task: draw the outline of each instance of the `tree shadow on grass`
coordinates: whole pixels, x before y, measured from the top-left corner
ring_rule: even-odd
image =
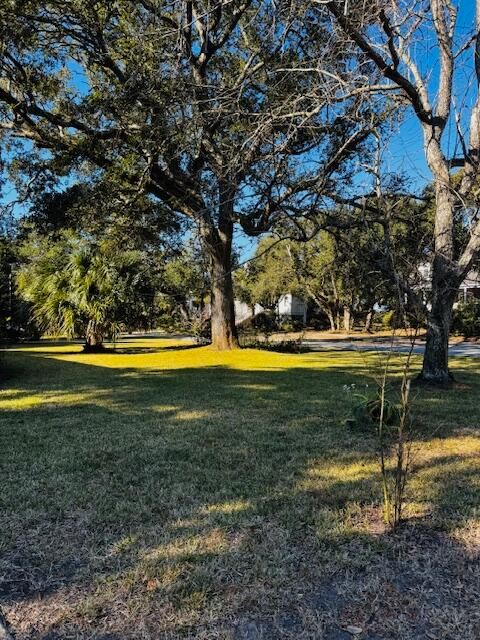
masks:
[[[148,336],[131,336],[126,338],[122,338],[116,342],[112,340],[105,340],[103,348],[98,351],[99,354],[106,353],[132,354],[153,353],[161,353],[165,351],[182,351],[188,349],[197,349],[201,346],[191,341],[189,337],[175,335],[165,336],[166,340],[171,341],[180,340],[185,342],[185,344],[158,344],[159,337],[152,337]],[[80,339],[76,340],[68,340],[64,339],[60,340],[44,338],[45,339],[34,341],[28,341],[16,344],[0,344],[0,349],[7,351],[15,351],[30,352],[40,355],[54,357],[57,355],[77,355],[83,353],[84,341]],[[141,346],[137,346],[139,342],[147,343]],[[63,350],[56,352],[51,349],[61,349]],[[72,345],[75,345],[76,349],[71,349]]]
[[[441,458],[424,464],[434,511],[440,515],[456,499],[459,511],[445,532],[415,527],[394,537],[371,526],[379,494],[372,440],[349,432],[340,424],[341,387],[362,376],[342,366],[328,370],[299,369],[237,370],[222,366],[168,370],[113,369],[44,358],[15,353],[21,375],[15,382],[19,403],[0,413],[1,530],[0,597],[20,638],[212,638],[341,638],[345,625],[359,623],[377,637],[414,639],[434,630],[439,609],[449,614],[441,623],[469,625],[466,615],[472,594],[477,593],[466,540],[452,538],[456,521],[474,516],[475,490],[463,505],[462,496],[452,497],[454,485],[470,485],[473,470],[469,462],[454,474],[455,455],[444,461],[453,473],[446,473]],[[428,572],[444,581],[439,602],[432,600],[426,578]],[[462,585],[446,603],[446,588],[462,575]],[[404,616],[400,633],[394,621]],[[42,404],[27,399],[41,394]]]
[[[159,353],[169,351],[182,351],[187,350],[198,349],[202,347],[198,344],[192,343],[193,344],[177,345],[171,345],[152,347],[130,347],[116,346],[114,350],[115,353],[124,354],[155,353]]]

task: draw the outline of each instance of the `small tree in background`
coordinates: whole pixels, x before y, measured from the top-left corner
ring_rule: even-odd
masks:
[[[285,242],[278,242],[273,236],[267,236],[259,242],[253,259],[235,272],[235,293],[240,300],[252,307],[258,303],[265,309],[273,313],[276,309],[280,298],[287,293],[294,293],[298,286],[295,280],[291,262],[288,258]]]

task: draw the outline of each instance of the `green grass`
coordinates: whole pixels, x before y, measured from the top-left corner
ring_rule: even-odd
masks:
[[[82,354],[77,346],[45,343],[6,351],[3,363],[7,373],[0,394],[0,603],[20,639],[229,638],[235,639],[320,638],[338,640],[349,623],[364,628],[363,638],[478,638],[480,573],[479,562],[480,361],[458,359],[453,363],[460,383],[453,391],[416,389],[417,434],[406,524],[395,536],[386,531],[379,516],[380,489],[374,439],[343,427],[349,404],[342,385],[365,385],[377,358],[372,355],[332,352],[291,355],[249,350],[224,354],[167,340],[133,340],[119,344],[118,353]]]

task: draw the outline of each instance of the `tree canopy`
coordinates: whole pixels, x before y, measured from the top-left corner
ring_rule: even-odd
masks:
[[[344,49],[336,44],[324,15],[306,2],[263,2],[252,0],[224,0],[208,5],[199,0],[178,3],[160,0],[39,1],[4,1],[0,13],[0,32],[3,44],[0,54],[0,126],[17,170],[35,180],[45,170],[64,175],[92,170],[118,187],[127,201],[143,191],[158,197],[165,206],[195,222],[211,260],[213,342],[220,348],[236,345],[231,281],[232,237],[235,223],[253,236],[266,231],[282,216],[301,217],[320,207],[324,196],[338,191],[339,175],[346,185],[351,177],[344,164],[369,136],[375,113],[357,92],[337,100],[332,78],[348,70]]]
[[[426,262],[431,251],[431,198],[427,193],[421,202],[406,198],[383,202],[383,217],[366,215],[363,223],[342,228],[341,221],[348,222],[351,212],[342,208],[338,208],[335,217],[340,227],[315,233],[314,221],[304,222],[303,229],[312,237],[306,241],[295,240],[284,226],[282,230],[285,237],[267,236],[260,241],[253,260],[235,274],[236,294],[249,305],[259,304],[268,309],[275,309],[281,296],[291,293],[311,302],[327,316],[331,329],[340,329],[343,320],[344,329],[350,330],[354,319],[369,319],[375,307],[385,305],[399,312],[399,295],[403,306],[405,293],[418,290],[419,280],[419,267]],[[411,314],[414,306],[407,296],[406,312]],[[377,206],[375,202],[366,201],[366,209]],[[396,277],[406,286],[396,281]]]

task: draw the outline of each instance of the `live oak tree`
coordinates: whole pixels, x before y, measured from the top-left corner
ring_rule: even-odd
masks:
[[[327,316],[331,330],[339,330],[343,327],[347,332],[351,330],[354,320],[360,315],[366,316],[371,314],[374,304],[380,301],[383,278],[375,261],[375,245],[364,230],[350,229],[336,236],[324,231],[307,243],[292,243],[287,246],[287,254],[292,264],[292,269],[297,286],[320,307]]]
[[[352,53],[356,50],[358,65],[351,67],[349,90],[366,91],[375,96],[386,94],[393,100],[410,109],[422,132],[425,158],[432,175],[435,204],[431,281],[431,306],[428,311],[427,338],[422,374],[423,380],[444,383],[451,379],[448,364],[448,341],[453,305],[460,285],[477,258],[480,250],[480,224],[478,204],[478,179],[480,164],[480,1],[472,2],[474,12],[471,27],[465,31],[457,21],[459,3],[452,0],[431,0],[427,2],[388,0],[360,5],[342,0],[316,0],[319,12],[328,12],[332,18],[332,30]],[[381,80],[372,86],[360,72],[366,63],[374,65]],[[469,231],[460,247],[455,242],[455,227],[460,219]],[[448,148],[448,140],[454,141],[453,150]],[[437,69],[432,77],[430,69]],[[457,172],[460,166],[462,170],[460,177]],[[339,85],[345,86],[344,78]]]
[[[269,230],[279,218],[303,216],[315,208],[319,200],[347,176],[344,164],[369,136],[371,120],[377,118],[355,92],[338,102],[332,86],[335,71],[347,69],[343,46],[336,46],[322,16],[301,1],[217,0],[0,0],[0,120],[6,160],[27,158],[29,180],[37,179],[36,167],[46,167],[67,177],[95,172],[107,180],[115,179],[122,187],[126,202],[142,191],[158,198],[165,207],[194,221],[211,263],[212,344],[218,350],[237,347],[232,286],[232,243],[235,224],[254,236]]]
[[[340,329],[340,314],[343,309],[341,298],[342,292],[342,272],[345,266],[341,261],[335,260],[333,239],[325,231],[306,241],[296,241],[289,239],[279,241],[273,236],[265,236],[259,243],[254,257],[244,268],[235,273],[235,290],[238,298],[253,308],[257,304],[272,312],[276,309],[281,297],[287,294],[293,294],[306,300],[312,301],[327,316],[332,330]]]

